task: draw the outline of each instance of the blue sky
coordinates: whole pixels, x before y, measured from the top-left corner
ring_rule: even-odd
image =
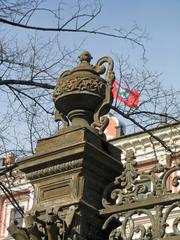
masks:
[[[129,27],[135,23],[141,28],[146,30],[149,35],[149,40],[144,40],[144,44],[146,48],[146,56],[147,60],[146,65],[150,70],[161,73],[160,80],[163,81],[163,85],[168,88],[172,86],[178,90],[180,90],[180,21],[180,0],[153,0],[149,1],[145,0],[105,0],[101,2],[103,6],[102,13],[98,18],[99,23],[104,26],[111,26],[116,27],[121,26],[125,28]],[[112,39],[96,40],[91,38],[86,43],[93,53],[93,55],[99,55],[116,53],[120,55],[129,56],[132,64],[139,65],[143,64],[141,61],[141,51],[138,47],[132,48],[131,44]]]
[[[90,34],[88,35],[76,33],[58,33],[60,42],[60,44],[68,49],[73,47],[83,41],[81,48],[81,50],[89,50],[93,57],[93,64],[101,57],[107,55],[112,56],[117,55],[129,58],[130,63],[140,68],[146,63],[146,68],[154,72],[161,73],[159,79],[166,89],[172,86],[175,90],[180,91],[180,82],[179,78],[180,74],[180,0],[131,0],[102,0],[102,11],[98,17],[93,22],[88,29],[91,30],[95,29],[101,26],[116,28],[122,27],[125,29],[131,28],[136,23],[140,28],[145,29],[149,36],[149,40],[145,39],[143,43],[144,43],[146,50],[146,56],[147,60],[145,63],[142,59],[142,49],[137,46],[132,47],[130,42],[112,38]],[[19,39],[21,45],[26,45],[26,36],[36,33],[34,31],[21,29],[8,26],[3,26],[7,31],[12,30],[11,35],[13,40],[13,35]],[[48,26],[46,25],[53,27],[49,18],[42,15],[40,16],[37,15],[31,25]],[[49,36],[53,37],[54,33],[42,32],[37,35],[46,40]],[[58,1],[56,0],[48,0],[46,4],[53,9],[55,8]],[[72,8],[67,9],[65,17],[71,17]],[[63,0],[67,4],[72,4],[73,0]],[[3,103],[1,111],[7,106],[4,104]],[[23,133],[27,131],[21,127]],[[59,70],[59,76],[62,72],[62,69]],[[4,101],[2,96],[0,102]],[[74,57],[77,58],[77,51]]]
[[[153,0],[149,1],[145,0],[102,0],[102,12],[93,23],[90,28],[91,29],[101,26],[117,28],[122,27],[125,29],[131,28],[136,23],[141,29],[145,29],[148,34],[148,39],[143,40],[146,50],[146,67],[150,70],[161,74],[159,78],[162,82],[165,88],[170,88],[171,86],[179,91],[180,87],[180,78],[179,80],[180,72],[180,0]],[[117,54],[126,57],[128,56],[132,65],[141,66],[145,63],[142,60],[142,50],[136,46],[132,47],[131,42],[105,37],[101,37],[94,35],[86,36],[87,38],[82,47],[83,48],[91,52],[95,60],[104,55],[108,55],[112,56]],[[63,36],[67,45],[72,46],[80,41],[80,37],[79,34],[74,34],[72,38],[69,33],[68,33]],[[72,2],[69,0],[68,3]]]
[[[100,14],[87,29],[92,30],[102,26],[116,28],[122,27],[125,29],[130,29],[136,23],[141,29],[145,29],[148,34],[148,38],[143,41],[146,51],[146,62],[142,61],[142,49],[137,46],[132,47],[130,42],[112,38],[90,34],[90,35],[75,33],[59,33],[61,42],[66,48],[72,48],[83,40],[82,50],[89,50],[94,58],[93,64],[99,58],[105,55],[109,55],[113,57],[115,55],[126,57],[129,57],[130,64],[140,67],[146,64],[146,66],[150,71],[159,73],[161,74],[159,78],[162,82],[165,88],[170,88],[171,86],[177,90],[180,90],[180,82],[179,78],[180,74],[180,0],[153,0],[149,1],[145,0],[101,0],[102,6],[102,10]],[[41,17],[37,16],[34,23],[43,26],[53,26],[49,18],[42,15]],[[64,1],[67,12],[65,12],[65,18],[71,17],[72,8],[66,6],[73,5],[75,1],[69,0]],[[48,0],[44,5],[53,9],[56,8],[59,1],[52,1]],[[44,33],[40,32],[43,38],[54,34]],[[22,33],[17,27],[16,32]],[[24,31],[27,33],[25,34],[32,33],[31,31]],[[105,27],[103,31],[108,31]]]

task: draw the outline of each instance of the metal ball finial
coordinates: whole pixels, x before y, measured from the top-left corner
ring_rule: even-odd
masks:
[[[79,57],[80,61],[81,62],[85,62],[83,61],[90,63],[93,58],[89,52],[87,51],[83,51]]]

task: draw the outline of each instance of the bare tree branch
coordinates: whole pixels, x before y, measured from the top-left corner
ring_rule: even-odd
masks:
[[[151,137],[157,141],[168,151],[172,154],[173,154],[173,152],[170,147],[165,144],[165,142],[158,137],[154,135],[151,131],[152,130],[149,130],[144,127],[135,120],[128,115],[123,112],[122,112],[118,109],[112,106],[112,109],[125,118],[129,120],[141,129],[146,133],[151,136]]]
[[[28,80],[0,80],[0,85],[19,85],[32,86],[41,88],[46,89],[51,89],[53,90],[55,86],[54,86],[50,84],[36,82]]]

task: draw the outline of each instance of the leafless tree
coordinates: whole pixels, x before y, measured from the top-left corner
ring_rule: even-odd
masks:
[[[117,57],[116,61],[117,65],[117,73],[119,81],[125,89],[136,90],[140,95],[140,102],[138,106],[133,108],[129,108],[124,104],[116,99],[114,101],[112,108],[116,113],[120,114],[123,118],[127,119],[131,127],[133,126],[133,131],[137,131],[141,130],[149,134],[151,138],[156,139],[154,140],[159,141],[166,150],[172,153],[171,146],[167,146],[163,140],[155,136],[151,133],[150,129],[164,125],[175,123],[179,123],[180,115],[180,106],[179,91],[175,91],[174,89],[165,90],[159,79],[160,74],[150,72],[145,68],[138,69],[129,65],[127,59]],[[132,129],[129,130],[132,131]]]
[[[56,1],[56,6],[49,7],[48,1],[35,0],[3,1],[0,1],[0,20],[1,24],[0,53],[0,94],[2,110],[1,113],[0,154],[10,151],[16,152],[19,155],[26,155],[33,151],[35,143],[41,137],[52,134],[58,126],[54,122],[54,109],[52,101],[52,94],[58,75],[64,70],[70,68],[74,65],[74,56],[78,53],[81,48],[81,44],[86,36],[100,36],[121,39],[128,41],[140,47],[144,57],[145,51],[143,40],[146,36],[145,32],[140,30],[137,26],[133,26],[130,30],[125,30],[121,27],[116,29],[98,26],[94,23],[98,15],[101,14],[102,8],[101,3],[95,0],[89,1],[81,1],[79,0],[68,3],[61,1]],[[128,119],[144,131],[148,131],[148,126],[158,125],[161,117],[165,117],[172,121],[177,121],[179,116],[177,116],[178,110],[177,102],[173,90],[169,91],[164,91],[157,80],[158,75],[150,73],[146,68],[139,70],[130,68],[127,61],[116,59],[117,70],[116,70],[118,78],[128,86],[126,87],[135,89],[141,93],[141,102],[139,107],[135,109],[126,108],[123,104],[119,104],[115,101],[112,108],[122,116]],[[74,35],[79,34],[80,38],[79,45],[75,46],[71,49],[67,48],[62,43],[64,33],[72,34]],[[43,39],[43,32],[47,33],[51,32],[51,37],[47,36]],[[49,21],[37,21],[42,17]],[[16,29],[22,34],[16,36]],[[8,32],[4,29],[8,25]],[[177,108],[175,113],[173,108]]]
[[[85,37],[92,35],[108,37],[126,40],[141,47],[143,54],[146,52],[142,40],[146,34],[134,25],[130,30],[126,31],[121,28],[115,30],[99,26],[95,26],[94,22],[96,18],[101,12],[102,8],[100,2],[95,0],[89,1],[81,1],[79,0],[68,3],[61,1],[55,1],[56,5],[49,6],[49,1],[34,0],[4,1],[0,1],[0,19],[1,25],[0,52],[0,87],[2,108],[1,115],[1,133],[0,154],[10,150],[14,151],[18,154],[28,154],[33,151],[36,140],[41,137],[52,133],[57,127],[53,120],[53,112],[52,93],[57,78],[60,73],[67,68],[71,68],[74,63],[74,56],[78,52]],[[69,49],[62,45],[63,35],[66,32],[73,35],[80,34],[80,38],[79,45]],[[42,32],[51,32],[51,37],[46,35],[45,40],[42,36]],[[44,22],[40,21],[41,17],[49,20]],[[21,33],[20,36],[16,35],[17,31]],[[8,30],[5,30],[6,26]]]
[[[49,7],[48,1],[40,0],[0,0],[0,20],[1,24],[0,51],[0,105],[1,109],[0,122],[0,156],[5,153],[12,151],[18,156],[23,156],[33,153],[37,139],[51,135],[59,126],[54,121],[54,108],[52,100],[52,94],[57,78],[61,72],[74,66],[75,58],[81,49],[81,45],[86,37],[98,36],[128,41],[134,45],[138,46],[142,52],[143,59],[145,56],[145,48],[142,40],[148,36],[137,25],[128,30],[121,27],[115,29],[96,25],[96,19],[102,12],[102,7],[100,1],[92,0],[63,1],[55,1],[57,6]],[[140,105],[136,108],[128,108],[123,104],[115,100],[112,107],[113,114],[117,114],[126,119],[139,129],[148,133],[151,137],[160,142],[165,149],[171,152],[171,148],[162,140],[153,135],[149,129],[162,123],[162,118],[166,119],[167,123],[179,122],[179,106],[178,93],[171,89],[165,91],[158,80],[159,74],[149,72],[146,68],[137,69],[130,66],[127,60],[117,57],[115,61],[116,63],[116,77],[130,89],[134,89],[140,93]],[[17,202],[13,197],[13,193],[8,191],[11,187],[7,180],[5,184],[2,182],[0,187],[9,198],[10,202],[23,214]],[[79,44],[69,49],[63,42],[63,34],[68,34],[71,36],[79,36]],[[6,168],[0,175],[8,174],[15,166],[13,164],[12,169]],[[37,21],[42,19],[48,19],[48,21]],[[19,36],[16,31],[21,33]]]

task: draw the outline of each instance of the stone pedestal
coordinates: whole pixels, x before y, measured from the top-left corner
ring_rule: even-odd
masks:
[[[101,201],[103,191],[108,184],[113,181],[116,176],[118,176],[121,169],[120,156],[120,150],[116,148],[101,137],[97,135],[88,128],[72,127],[62,129],[57,135],[41,140],[37,143],[36,152],[32,157],[25,158],[18,163],[21,171],[23,171],[34,186],[35,191],[34,200],[34,204],[30,214],[38,212],[39,218],[43,220],[49,211],[55,211],[59,213],[64,220],[69,230],[69,236],[73,239],[76,233],[80,238],[93,239],[102,239],[101,230],[102,224],[98,210],[102,208]]]
[[[25,239],[30,240],[71,240],[82,239],[93,240],[104,239],[102,232],[102,219],[100,218],[99,211],[102,207],[101,201],[103,192],[106,186],[113,181],[115,177],[119,175],[122,167],[120,161],[120,150],[108,143],[103,139],[104,131],[110,121],[106,115],[110,110],[113,100],[112,88],[115,77],[113,70],[114,64],[112,59],[106,56],[99,59],[95,65],[90,64],[92,57],[88,51],[84,51],[80,56],[80,65],[71,70],[68,70],[62,73],[59,78],[56,85],[53,96],[56,110],[56,121],[63,121],[64,127],[58,134],[38,142],[34,156],[25,159],[19,162],[19,169],[25,173],[27,177],[34,186],[35,191],[33,208],[25,219],[26,229],[20,229],[13,223],[9,228],[10,234],[17,240]],[[105,80],[100,76],[105,73]]]

